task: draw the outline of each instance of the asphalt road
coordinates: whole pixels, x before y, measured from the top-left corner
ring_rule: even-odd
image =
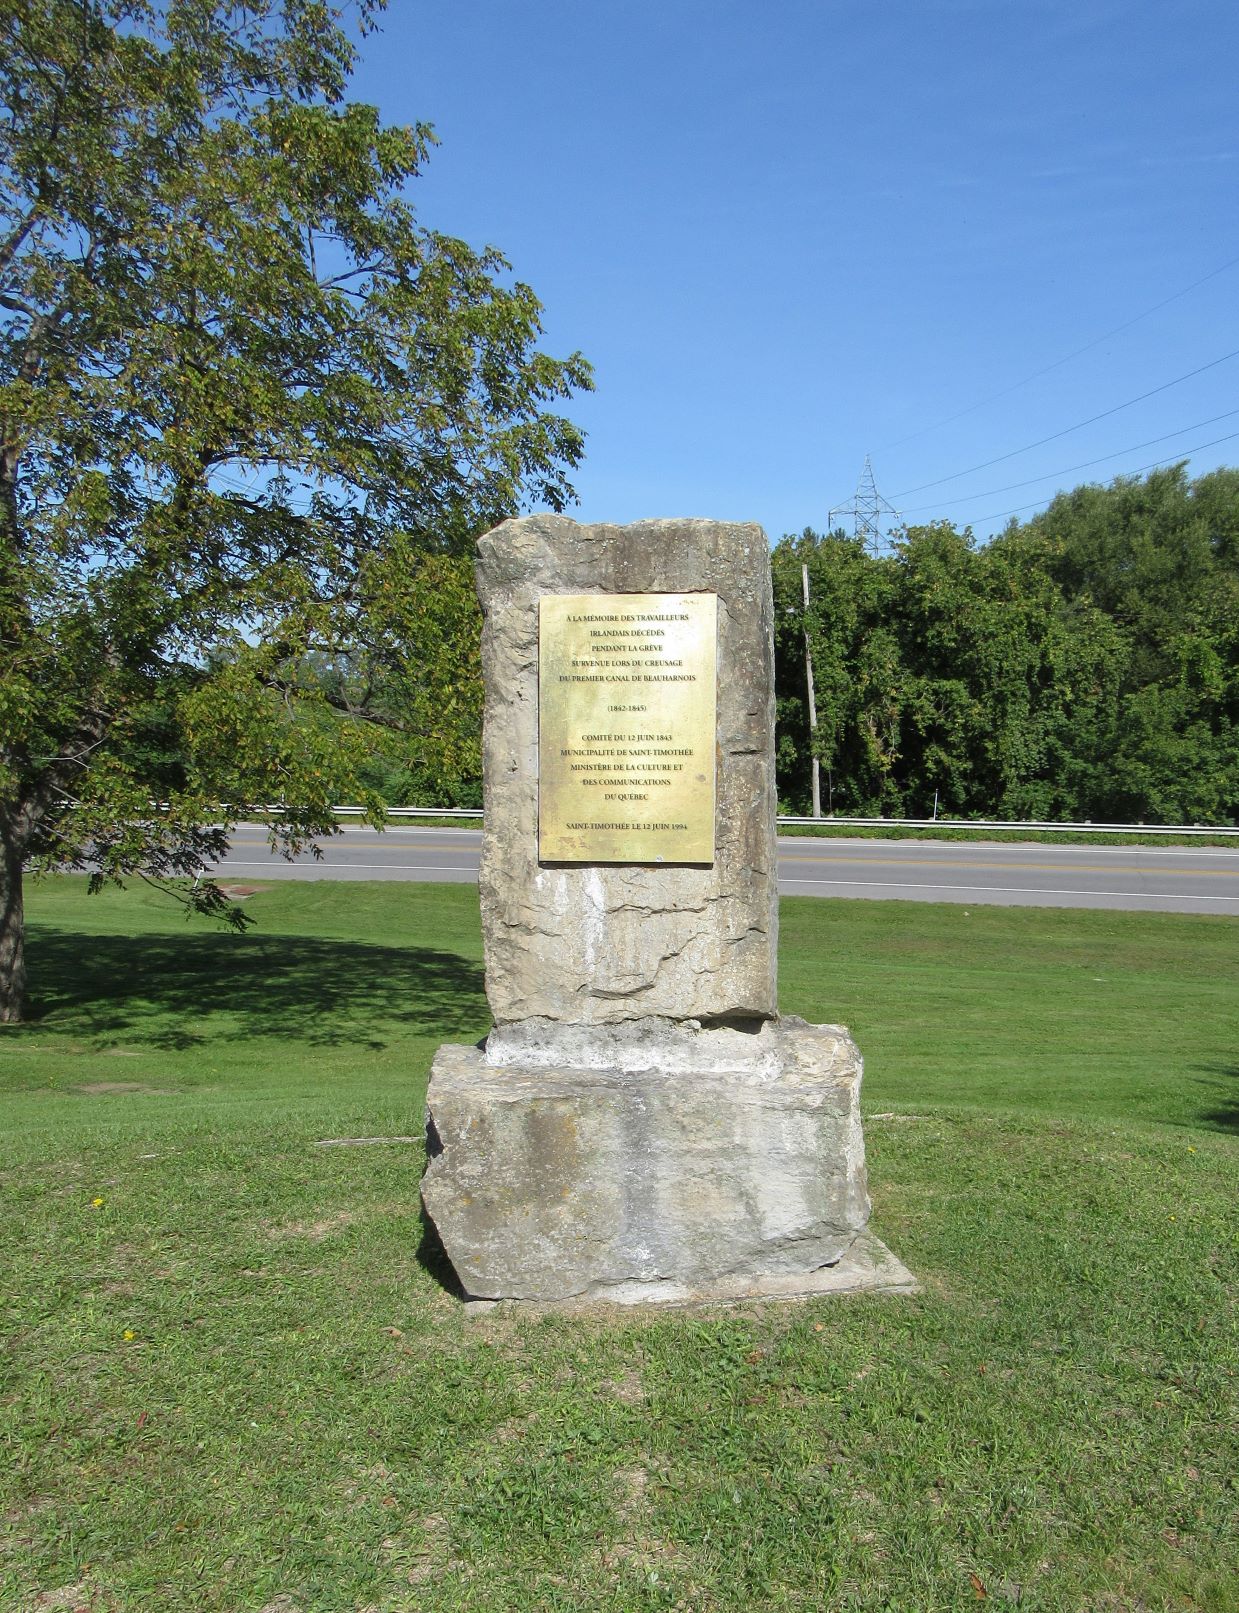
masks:
[[[783,894],[1004,905],[1081,907],[1239,915],[1239,848],[967,843],[862,839],[815,840],[797,837],[779,841],[779,881]],[[403,826],[380,833],[354,825],[322,844],[322,860],[305,857],[291,863],[270,853],[262,828],[243,824],[235,835],[229,856],[218,867],[217,876],[241,884],[288,878],[452,882],[476,882],[481,831]]]

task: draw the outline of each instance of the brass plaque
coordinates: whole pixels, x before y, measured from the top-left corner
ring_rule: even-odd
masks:
[[[621,594],[545,595],[539,601],[539,858],[546,862],[706,864],[714,862],[717,594]]]

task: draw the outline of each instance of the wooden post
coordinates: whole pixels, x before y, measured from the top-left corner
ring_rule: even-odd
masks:
[[[809,630],[809,577],[807,564],[802,563],[802,578],[804,613],[803,630],[804,634],[807,699],[811,749],[811,773],[812,817],[821,818],[820,781],[820,768],[815,746],[817,719],[812,658]]]

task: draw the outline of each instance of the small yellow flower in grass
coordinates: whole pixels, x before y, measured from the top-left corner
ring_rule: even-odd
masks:
[[[95,1196],[91,1202],[92,1207],[97,1209],[104,1206],[105,1200],[101,1197]]]
[[[131,1329],[125,1329],[123,1333],[123,1339],[126,1341],[133,1341],[136,1336],[135,1331]]]
[[[1197,1150],[1194,1146],[1189,1146],[1187,1151],[1193,1155]]]

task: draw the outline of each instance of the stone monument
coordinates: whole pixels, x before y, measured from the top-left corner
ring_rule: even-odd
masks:
[[[485,827],[480,880],[487,994],[495,1025],[481,1046],[441,1046],[429,1084],[424,1205],[468,1296],[538,1300],[684,1301],[912,1285],[910,1274],[865,1230],[869,1213],[859,1101],[862,1059],[846,1030],[778,1016],[776,988],[777,895],[772,617],[768,544],[761,527],[700,520],[655,520],[620,528],[537,515],[504,523],[479,541],[477,572],[483,615]]]

